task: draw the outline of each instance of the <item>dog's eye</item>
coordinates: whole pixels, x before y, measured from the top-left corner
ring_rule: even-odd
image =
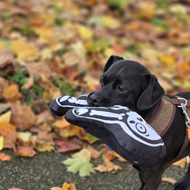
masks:
[[[120,85],[118,85],[117,88],[118,91],[121,92],[125,92],[126,90],[126,88],[124,86]]]

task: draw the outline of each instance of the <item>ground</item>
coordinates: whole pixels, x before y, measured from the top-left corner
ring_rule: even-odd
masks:
[[[52,152],[47,152],[45,153],[40,153],[36,154],[34,158],[15,157],[13,156],[11,162],[0,162],[0,190],[7,190],[14,187],[19,188],[26,190],[49,190],[53,187],[62,187],[64,182],[71,182],[76,184],[77,190],[136,190],[140,187],[140,183],[137,172],[127,163],[115,162],[121,165],[123,169],[115,174],[109,173],[101,173],[97,172],[88,177],[82,178],[77,174],[73,174],[67,171],[66,167],[61,162],[70,156],[70,154],[63,154]],[[180,180],[186,172],[186,168],[184,169],[175,166],[171,166],[164,174],[164,177],[171,177],[176,180]],[[173,190],[172,184],[162,182],[160,186],[159,190]],[[12,156],[12,152],[8,150],[3,151]]]

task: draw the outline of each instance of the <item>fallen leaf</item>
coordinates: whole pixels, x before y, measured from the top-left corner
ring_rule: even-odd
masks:
[[[82,141],[78,139],[74,138],[70,140],[61,140],[56,142],[55,144],[61,147],[58,149],[58,152],[63,153],[63,152],[67,152],[81,149],[82,147]]]
[[[91,155],[91,158],[96,159],[100,157],[101,153],[101,152],[98,151],[93,148],[93,147],[89,145],[85,148],[89,151],[90,151]]]
[[[16,127],[13,125],[9,123],[0,123],[0,133],[2,137],[3,135],[4,139],[4,148],[12,148],[13,144],[15,143],[16,139],[18,136],[17,132],[16,131]]]
[[[107,157],[104,157],[104,163],[100,165],[99,165],[96,167],[94,169],[100,172],[109,172],[116,173],[117,171],[123,169],[119,166],[114,164],[110,161],[109,160]]]
[[[20,39],[16,39],[18,40],[12,40],[12,42],[11,43],[13,52],[18,56],[18,59],[26,61],[35,61],[39,56],[39,51],[35,45],[33,43],[25,41],[26,40]]]
[[[53,187],[49,190],[61,190],[61,188],[59,187]]]
[[[37,142],[35,148],[37,151],[42,152],[50,152],[54,150],[54,143],[50,141],[51,142],[44,141],[40,141],[42,142]]]
[[[94,173],[93,164],[90,163],[89,159],[85,156],[76,156],[78,157],[70,158],[67,159],[63,162],[62,163],[68,166],[67,170],[70,172],[75,173],[79,172],[79,175],[82,177],[88,176],[91,174],[89,173]]]
[[[2,136],[0,136],[0,152],[4,147],[4,137]]]
[[[173,184],[175,184],[177,181],[172,178],[163,177],[161,180],[163,182],[167,182]]]
[[[25,104],[15,103],[16,104],[12,104],[11,107],[12,114],[11,119],[11,123],[13,123],[15,125],[22,131],[26,130],[32,127],[36,122],[36,117],[32,110],[29,106]]]
[[[139,4],[139,6],[138,15],[137,13],[138,17],[143,18],[141,19],[152,20],[154,18],[155,14],[155,4],[148,2],[143,2]]]
[[[75,184],[73,183],[67,184],[69,183],[64,183],[61,189],[62,190],[76,190]]]
[[[93,35],[93,33],[91,29],[82,25],[78,25],[78,32],[80,36],[84,39],[92,39]]]
[[[40,78],[42,81],[47,82],[48,82],[48,78],[54,75],[54,74],[49,67],[48,64],[44,63],[30,63],[28,64],[27,65],[27,69],[30,75],[30,77],[36,77],[36,76]]]
[[[12,188],[10,189],[7,190],[23,190],[25,189],[15,188]]]
[[[95,172],[93,168],[93,164],[90,163],[91,155],[91,153],[86,149],[82,149],[81,151],[72,155],[73,157],[74,158],[69,158],[62,162],[64,164],[68,166],[67,170],[73,173],[75,173],[79,172],[79,175],[82,177],[89,176],[91,172],[92,173],[94,173]]]
[[[67,122],[65,118],[64,117],[60,120],[57,120],[57,121],[53,123],[53,126],[60,128],[66,128],[70,126],[71,126],[71,124]]]
[[[1,114],[10,108],[10,105],[7,103],[0,103],[0,114]]]
[[[22,97],[22,94],[19,92],[18,87],[16,84],[14,84],[10,86],[4,88],[3,93],[4,94],[2,94],[5,99],[10,102],[13,103],[15,102]]]
[[[185,158],[180,160],[174,163],[173,165],[183,168],[186,166],[187,162],[187,157]]]
[[[0,53],[0,69],[1,69],[7,66],[8,65],[13,64],[15,62],[13,54],[9,51],[7,50],[1,50]]]
[[[176,72],[177,76],[182,78],[189,79],[190,79],[190,62],[186,61],[183,61],[179,63],[176,65]]]
[[[11,161],[11,157],[10,156],[3,153],[0,153],[0,160],[3,161]]]
[[[11,112],[9,111],[5,113],[0,116],[0,123],[9,123],[11,118]]]
[[[16,139],[15,146],[13,148],[15,157],[16,156],[28,157],[32,157],[37,153],[34,150],[34,145],[33,141],[29,140],[25,142],[26,141],[24,141],[20,138],[19,137]]]

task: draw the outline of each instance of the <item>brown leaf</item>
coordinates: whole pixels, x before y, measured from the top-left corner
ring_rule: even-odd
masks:
[[[16,143],[13,149],[14,151],[14,155],[17,156],[29,157],[33,157],[36,153],[34,150],[34,145],[33,141],[29,140],[28,141],[24,141],[20,138],[18,137],[16,141]]]
[[[0,78],[0,99],[4,98],[3,97],[3,92],[4,88],[8,86],[8,81],[1,77]]]
[[[26,130],[30,128],[34,125],[35,125],[36,121],[36,117],[34,113],[33,112],[30,107],[25,104],[21,105],[20,103],[16,103],[11,105],[11,109],[12,113],[11,122],[12,123],[15,125],[22,131]]]
[[[174,163],[173,165],[183,168],[186,166],[187,162],[187,157]]]
[[[101,172],[110,172],[114,173],[123,168],[119,167],[121,166],[116,165],[109,161],[109,159],[105,157],[104,159],[104,163],[101,165],[99,165],[96,167],[94,169]]]
[[[8,65],[13,64],[15,60],[14,61],[14,56],[13,55],[10,51],[6,50],[1,50],[0,53],[0,69],[1,69],[7,66]]]
[[[19,92],[18,87],[16,84],[14,84],[10,86],[4,88],[3,93],[3,97],[8,101],[12,103],[16,102],[16,101],[22,97],[21,93]]]
[[[47,82],[49,77],[54,75],[50,68],[49,68],[48,64],[42,63],[29,63],[31,64],[27,64],[27,69],[31,77],[32,75],[33,77],[35,76],[39,77],[42,81]]]
[[[99,158],[101,154],[102,153],[98,151],[93,148],[92,146],[88,145],[86,149],[90,151],[91,155],[92,158],[95,159]]]
[[[175,184],[177,181],[172,178],[163,177],[161,181],[163,182],[167,182],[173,184]]]

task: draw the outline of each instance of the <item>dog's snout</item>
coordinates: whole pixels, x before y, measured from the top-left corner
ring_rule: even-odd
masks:
[[[88,97],[88,103],[91,105],[98,106],[100,102],[100,101],[96,95],[92,94],[92,95]]]

